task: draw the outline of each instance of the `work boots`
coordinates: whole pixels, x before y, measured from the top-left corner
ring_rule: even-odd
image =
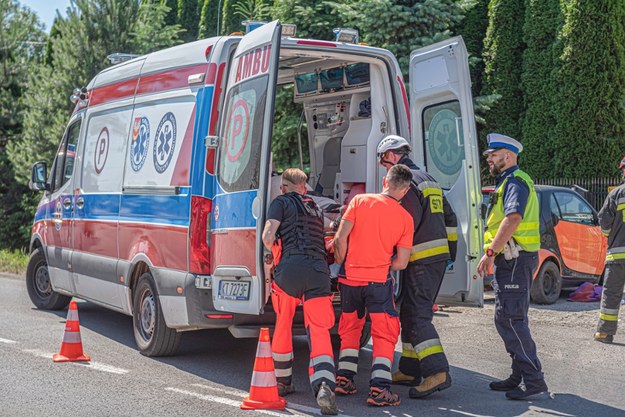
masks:
[[[279,382],[277,384],[278,390],[278,394],[282,397],[292,393],[295,391],[294,385],[292,383],[290,384],[286,384]]]
[[[421,381],[421,377],[419,376],[417,377],[405,374],[402,371],[398,370],[392,374],[392,384],[398,385],[415,386],[419,385]]]
[[[594,340],[599,342],[606,343],[608,344],[613,343],[613,335],[612,335],[605,333],[600,332],[596,332],[594,336]]]
[[[490,390],[501,391],[510,391],[516,389],[520,384],[522,380],[522,376],[518,375],[512,374],[507,379],[498,381],[494,381],[489,384]]]
[[[430,395],[438,391],[441,391],[450,387],[452,381],[450,376],[448,372],[440,372],[426,377],[420,385],[409,390],[409,398],[422,398]]]
[[[338,409],[336,405],[336,400],[335,393],[327,385],[325,381],[323,381],[316,397],[317,404],[319,405],[321,414],[324,415],[338,415]]]
[[[528,398],[539,394],[548,393],[548,388],[544,380],[538,380],[540,381],[525,382],[525,391],[520,386],[506,392],[506,398],[512,400],[523,400]]]

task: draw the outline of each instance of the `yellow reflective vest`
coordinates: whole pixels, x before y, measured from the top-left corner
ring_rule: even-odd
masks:
[[[524,172],[518,169],[513,172],[511,176],[519,179],[526,183],[529,189],[529,194],[522,220],[515,231],[513,237],[523,250],[529,252],[539,251],[540,245],[539,216],[539,207],[538,200],[532,179]],[[505,216],[503,202],[503,195],[506,183],[510,177],[507,177],[493,192],[495,193],[494,202],[490,209],[486,224],[486,230],[484,238],[484,252],[489,248]]]

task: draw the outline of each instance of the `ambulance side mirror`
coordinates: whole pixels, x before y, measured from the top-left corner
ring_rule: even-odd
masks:
[[[48,190],[47,177],[47,165],[45,161],[39,161],[34,163],[31,169],[31,178],[29,184],[29,188],[34,191]]]

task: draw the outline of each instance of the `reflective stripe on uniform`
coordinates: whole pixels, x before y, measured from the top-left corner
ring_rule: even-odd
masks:
[[[448,240],[451,241],[456,241],[458,240],[458,236],[457,227],[446,227],[447,237]]]
[[[618,315],[600,313],[600,319],[606,321],[618,321]]]
[[[601,228],[601,233],[605,236],[609,236],[609,235],[611,231],[611,229],[604,230],[606,229]]]
[[[625,259],[625,247],[612,247],[614,248],[609,248],[606,253],[606,260],[609,261],[617,260],[621,259]]]
[[[424,181],[420,183],[419,183],[417,187],[423,193],[424,197],[428,197],[430,195],[437,195],[442,196],[443,194],[442,190],[439,185],[438,183],[430,181]]]
[[[409,261],[413,261],[429,257],[445,253],[449,253],[449,247],[447,239],[437,239],[418,244],[413,246],[411,252],[410,256]]]
[[[289,368],[283,369],[275,368],[275,376],[278,377],[288,377],[292,376],[292,369],[290,366]]]
[[[619,200],[619,205],[618,203],[616,210],[617,208],[617,211],[625,210],[625,203],[620,203],[621,200]]]
[[[417,354],[417,359],[422,360],[428,356],[439,353],[443,353],[443,348],[441,344],[440,339],[431,339],[423,342],[415,346],[415,350]]]
[[[333,362],[334,362],[332,357],[328,355],[321,355],[310,359],[310,366],[313,367],[320,364],[324,363],[328,363],[333,364]]]
[[[392,363],[390,359],[385,357],[377,357],[373,359],[372,366],[375,365],[382,365],[387,367],[390,369],[392,365]]]
[[[351,349],[347,348],[340,351],[339,356],[340,360],[341,359],[345,357],[356,357],[357,359],[359,351],[356,349]]]
[[[288,361],[293,360],[293,356],[294,357],[292,352],[288,353],[277,353],[273,352],[272,355],[274,361],[284,362]]]
[[[619,313],[619,309],[617,308],[615,309],[601,308],[600,311],[602,313],[610,315],[618,315]]]
[[[412,358],[416,359],[417,357],[416,351],[415,351],[413,346],[409,343],[403,343],[402,346],[402,356],[405,357]]]
[[[384,370],[378,369],[371,372],[371,379],[375,378],[379,378],[387,380],[392,380],[392,376],[390,371],[388,370]]]
[[[310,375],[310,382],[312,383],[317,380],[324,378],[334,382],[335,378],[335,374],[327,370],[319,370]]]
[[[272,372],[264,372],[254,371],[252,376],[251,385],[257,387],[268,387],[277,386],[276,375]]]
[[[342,370],[346,370],[351,371],[356,373],[358,365],[356,363],[345,361],[340,361],[339,359],[338,368]]]

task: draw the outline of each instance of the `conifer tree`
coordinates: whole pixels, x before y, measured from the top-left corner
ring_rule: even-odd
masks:
[[[522,55],[525,48],[523,40],[524,0],[492,0],[489,4],[489,24],[484,44],[485,79],[482,95],[496,95],[500,96],[487,115],[487,129],[511,136],[520,140],[520,119],[523,108],[523,97],[521,87]]]
[[[202,4],[199,27],[198,39],[201,39],[219,35],[220,31],[218,26],[220,26],[219,17],[220,10],[218,10],[219,0],[204,0]]]
[[[563,44],[562,63],[558,74],[559,92],[556,102],[557,120],[555,138],[556,155],[553,162],[554,175],[571,178],[605,176],[612,176],[618,173],[617,164],[625,149],[625,111],[624,106],[625,90],[625,4],[622,0],[572,0],[566,3],[564,26],[560,34]]]
[[[552,162],[555,157],[555,150],[554,141],[557,137],[556,128],[556,103],[559,86],[556,79],[561,51],[561,43],[557,40],[557,35],[563,24],[563,17],[559,0],[526,0],[524,31],[524,37],[527,47],[523,54],[522,79],[522,85],[525,103],[525,111],[521,120],[521,135],[525,149],[521,156],[524,169],[532,176],[538,178],[552,178],[555,173],[552,168]]]
[[[184,31],[181,36],[184,42],[190,42],[198,39],[198,31],[200,19],[200,4],[198,4],[198,0],[178,0],[177,11],[177,22]]]

